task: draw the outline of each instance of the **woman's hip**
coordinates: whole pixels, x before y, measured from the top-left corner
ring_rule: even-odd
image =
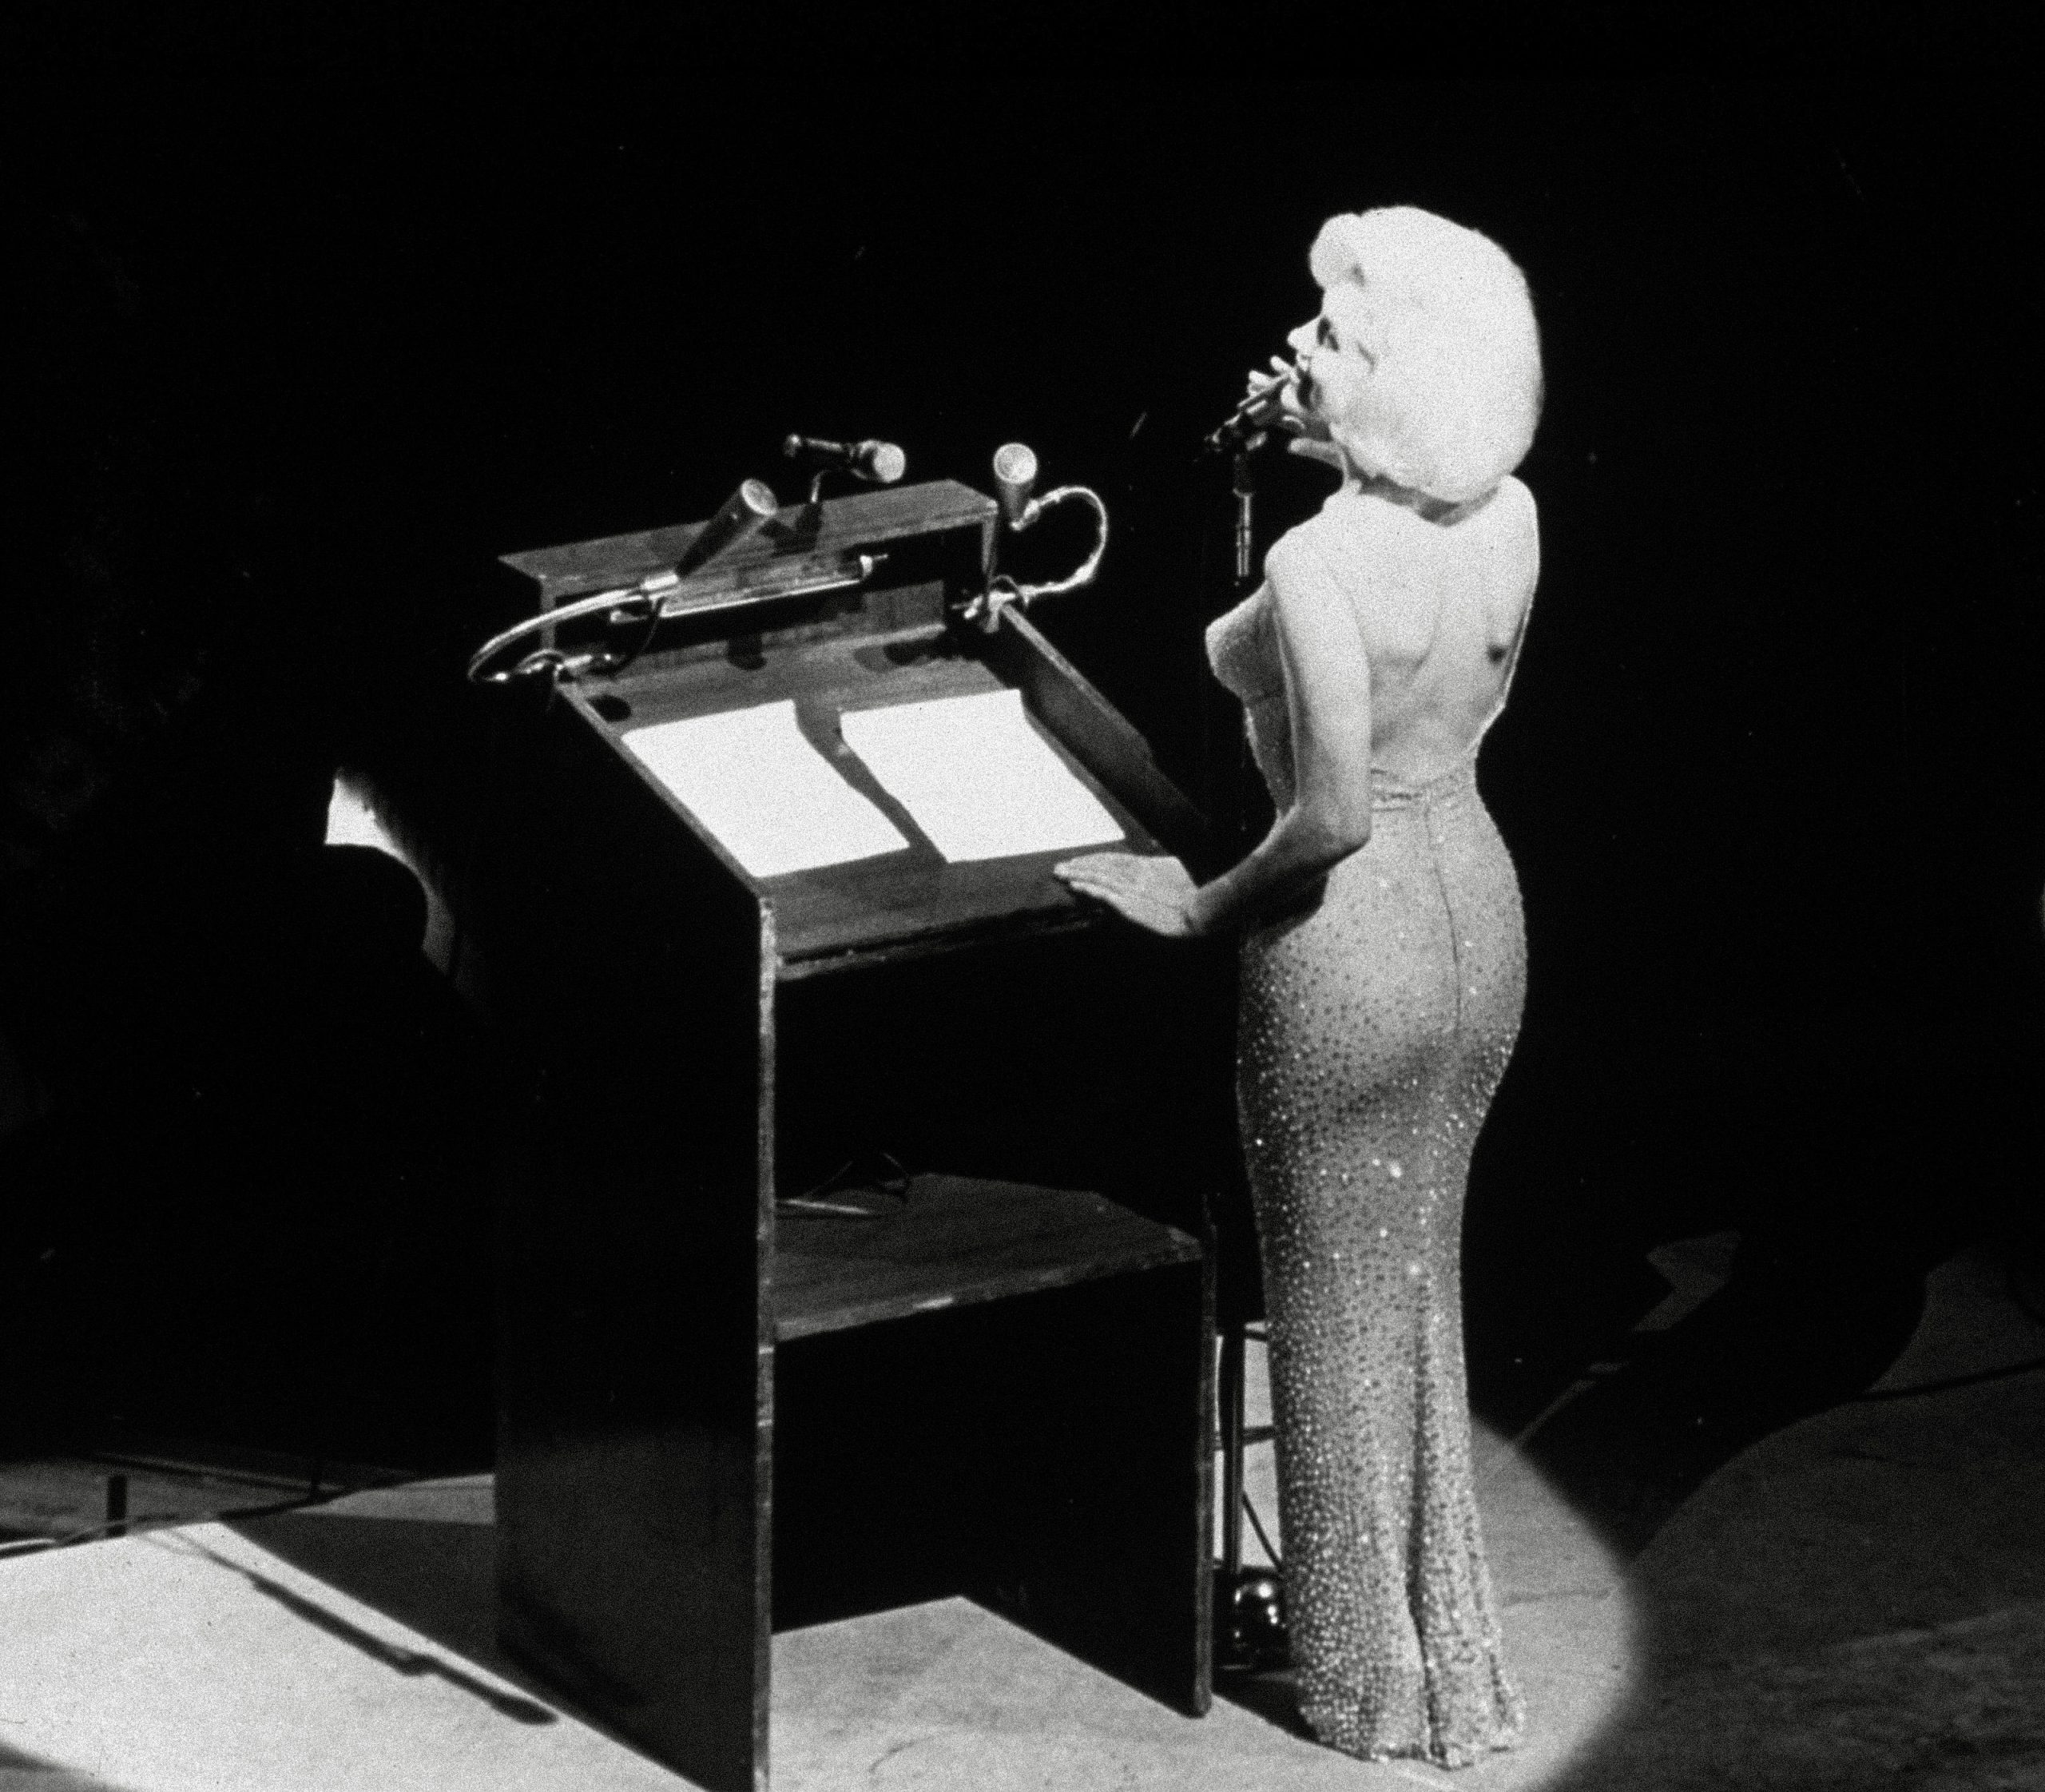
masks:
[[[1380,816],[1368,842],[1332,869],[1313,900],[1245,934],[1239,953],[1243,1020],[1309,1039],[1339,1023],[1345,1029],[1430,1036],[1471,1027],[1487,1032],[1516,1026],[1524,987],[1526,948],[1519,887],[1510,856],[1489,816],[1474,800],[1464,806],[1405,809]]]

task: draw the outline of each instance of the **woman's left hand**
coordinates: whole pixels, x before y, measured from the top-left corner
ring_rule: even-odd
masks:
[[[1193,901],[1198,888],[1186,868],[1176,858],[1113,852],[1096,854],[1061,863],[1053,868],[1054,874],[1078,894],[1103,903],[1135,924],[1166,938],[1189,938],[1198,932],[1193,921]]]

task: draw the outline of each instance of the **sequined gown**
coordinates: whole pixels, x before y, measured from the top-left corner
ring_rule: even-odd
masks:
[[[1499,1623],[1472,1493],[1459,1281],[1460,1222],[1471,1150],[1515,1041],[1524,995],[1524,944],[1517,877],[1476,789],[1475,739],[1452,771],[1420,785],[1373,772],[1372,833],[1364,847],[1333,868],[1318,899],[1249,933],[1241,952],[1237,1094],[1246,1161],[1264,1258],[1289,1623],[1300,1710],[1320,1741],[1362,1758],[1414,1755],[1455,1766],[1511,1744],[1522,1725],[1522,1705],[1502,1666]],[[1293,794],[1286,705],[1266,586],[1213,626],[1208,646],[1217,676],[1243,701],[1253,756],[1281,812]],[[1365,602],[1369,593],[1342,573],[1339,505],[1331,506],[1284,543]]]

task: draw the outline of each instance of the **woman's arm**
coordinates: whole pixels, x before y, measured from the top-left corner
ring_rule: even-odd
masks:
[[[1294,785],[1293,800],[1260,844],[1233,869],[1198,890],[1189,902],[1189,931],[1207,933],[1233,929],[1276,902],[1296,896],[1365,843],[1371,832],[1371,714],[1369,666],[1349,601],[1291,544],[1281,544],[1266,562],[1289,714]]]
[[[1125,854],[1094,855],[1057,866],[1056,873],[1074,890],[1102,900],[1138,924],[1165,936],[1202,935],[1233,929],[1260,911],[1308,887],[1366,841],[1370,834],[1370,690],[1368,664],[1352,610],[1344,596],[1281,542],[1267,562],[1289,718],[1295,788],[1293,801],[1257,847],[1226,874],[1197,888],[1177,860]]]

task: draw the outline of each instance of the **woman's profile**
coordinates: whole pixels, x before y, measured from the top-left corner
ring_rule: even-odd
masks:
[[[1524,940],[1516,875],[1474,782],[1477,747],[1505,700],[1537,578],[1535,501],[1511,473],[1530,446],[1542,399],[1539,340],[1524,278],[1490,240],[1428,213],[1399,206],[1328,220],[1310,252],[1323,308],[1289,339],[1295,358],[1253,383],[1257,420],[1290,430],[1296,448],[1340,468],[1343,483],[1318,514],[1273,545],[1261,587],[1209,630],[1213,670],[1243,704],[1250,745],[1277,813],[1269,834],[1236,867],[1202,886],[1173,859],[1103,852],[1059,866],[1066,883],[1158,934],[1241,936],[1237,1090],[1243,1145],[1265,1262],[1289,1618],[1300,1711],[1323,1742],[1367,1758],[1409,1754],[1453,1766],[1512,1744],[1523,1712],[1501,1659],[1499,1628],[1472,1494],[1458,1258],[1471,1151],[1513,1047],[1524,999]]]

